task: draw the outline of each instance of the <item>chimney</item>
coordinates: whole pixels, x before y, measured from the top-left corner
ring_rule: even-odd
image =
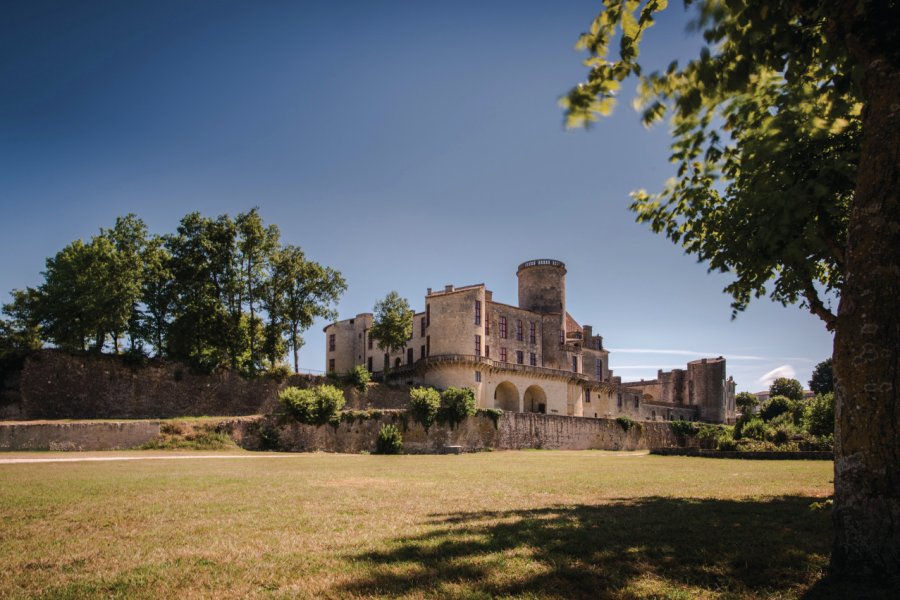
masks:
[[[583,332],[584,338],[589,344],[590,342],[592,337],[592,326],[590,325],[583,325],[582,330],[583,328]]]
[[[432,293],[432,288],[428,287],[430,288],[427,288],[427,294],[429,297]]]
[[[488,290],[485,290],[485,301],[488,302],[492,302],[492,291]]]
[[[446,292],[450,292],[454,291],[454,287],[453,284],[447,284],[445,287],[444,291]]]

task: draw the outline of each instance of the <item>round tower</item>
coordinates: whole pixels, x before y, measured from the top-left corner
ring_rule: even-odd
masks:
[[[518,304],[520,308],[542,313],[558,313],[565,316],[565,281],[566,269],[563,262],[551,259],[538,259],[527,261],[520,264],[517,271],[518,283]]]

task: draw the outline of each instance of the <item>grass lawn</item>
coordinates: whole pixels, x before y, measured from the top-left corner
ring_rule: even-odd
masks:
[[[535,451],[482,453],[457,456],[280,455],[233,452],[250,458],[20,464],[0,464],[0,597],[382,597],[669,598],[796,597],[824,592],[821,582],[831,538],[830,512],[809,506],[832,494],[832,463],[821,461],[753,461],[650,456],[636,453]],[[90,453],[94,456],[162,454],[158,452]],[[50,459],[51,452],[27,455]],[[27,456],[0,453],[0,459]]]

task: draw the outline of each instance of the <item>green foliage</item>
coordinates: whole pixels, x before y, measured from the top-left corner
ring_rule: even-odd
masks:
[[[809,389],[817,394],[826,394],[834,391],[834,380],[833,375],[832,358],[829,358],[817,364],[812,374],[811,380],[809,382]]]
[[[342,411],[340,414],[340,421],[351,424],[368,420],[379,420],[384,416],[384,412],[376,409],[370,410],[352,410]]]
[[[368,384],[372,376],[364,365],[356,365],[347,372],[347,382],[360,392],[364,393],[367,389]]]
[[[835,420],[835,406],[833,393],[827,393],[823,394],[819,394],[804,405],[802,420],[803,428],[812,435],[817,436],[832,436],[834,432]]]
[[[735,397],[735,403],[741,413],[750,413],[755,410],[759,403],[757,396],[747,391],[738,393]]]
[[[802,385],[798,380],[789,378],[777,378],[771,385],[769,389],[770,397],[775,396],[783,396],[798,402],[803,399],[803,390]]]
[[[400,431],[395,425],[389,424],[381,426],[376,442],[376,454],[398,454],[402,453],[403,445],[402,436]]]
[[[441,394],[433,388],[427,387],[417,387],[410,390],[410,407],[409,411],[414,420],[422,425],[427,432],[435,421],[441,406]]]
[[[203,424],[192,425],[175,422],[166,422],[161,424],[159,435],[139,448],[144,449],[152,449],[156,450],[165,449],[216,450],[231,448],[235,448],[235,442],[224,432],[218,431],[215,425]]]
[[[771,438],[774,432],[763,420],[757,417],[754,417],[742,424],[740,438],[743,439],[749,439],[761,441],[764,441]]]
[[[616,421],[623,430],[627,432],[636,424],[634,420],[627,416],[623,416],[616,417]]]
[[[302,389],[294,387],[285,388],[279,395],[279,399],[286,413],[292,416],[299,422],[312,425],[324,425],[339,417],[339,411],[343,408],[345,401],[343,393],[340,389],[330,385],[322,385],[309,389]]]
[[[699,446],[704,449],[717,449],[722,438],[731,438],[731,433],[732,429],[720,426],[708,424],[700,424],[696,436]]]
[[[436,417],[438,422],[448,424],[454,427],[470,416],[474,415],[477,408],[474,391],[469,388],[462,388],[450,387],[441,393],[441,401],[439,410]]]
[[[785,413],[791,413],[797,408],[797,403],[790,398],[779,395],[774,395],[764,402],[760,409],[760,417],[765,421],[769,421]]]
[[[578,41],[578,48],[589,52],[587,80],[571,90],[563,101],[569,126],[582,126],[610,113],[625,78],[638,78],[637,107],[648,126],[671,113],[672,134],[671,157],[677,172],[660,193],[634,192],[632,208],[638,218],[708,263],[711,270],[732,274],[736,279],[724,289],[732,296],[734,313],[744,309],[752,298],[767,295],[784,304],[801,301],[831,326],[835,319],[816,293],[817,284],[827,292],[842,288],[847,218],[856,180],[861,132],[861,90],[848,48],[825,39],[829,33],[866,13],[842,15],[840,9],[827,3],[720,2],[709,0],[690,3],[698,10],[697,27],[707,44],[698,56],[683,66],[674,61],[665,71],[644,73],[638,60],[640,40],[667,1],[604,0],[604,9]]]
[[[222,368],[250,376],[280,364],[290,341],[297,368],[297,352],[302,343],[301,333],[318,317],[330,318],[335,314],[328,308],[347,287],[339,273],[306,260],[298,247],[280,247],[278,227],[264,224],[256,208],[233,219],[224,214],[213,220],[194,212],[183,217],[174,235],[150,236],[142,220],[131,214],[116,220],[113,229],[103,229],[88,241],[75,240],[46,261],[44,280],[38,287],[12,291],[13,301],[3,307],[4,319],[0,321],[0,354],[39,347],[45,342],[66,350],[123,351],[137,354],[163,356],[189,363],[196,370],[208,373]]]
[[[264,376],[279,381],[283,381],[289,378],[292,374],[292,370],[287,366],[283,364],[277,364],[270,367],[264,372]]]
[[[489,418],[493,421],[495,428],[499,428],[499,420],[503,413],[503,410],[494,408],[478,408],[476,411],[476,416],[484,416]]]
[[[384,299],[376,303],[374,309],[374,320],[369,335],[377,341],[378,348],[392,353],[405,347],[412,334],[413,318],[414,314],[405,298],[400,297],[396,291],[391,291]]]
[[[697,435],[700,430],[700,425],[697,423],[681,420],[669,421],[670,430],[679,438],[690,437]]]

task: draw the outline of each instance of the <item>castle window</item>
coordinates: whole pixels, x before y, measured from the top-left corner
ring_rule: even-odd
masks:
[[[367,359],[367,368],[369,372],[373,372],[373,359],[370,355]]]
[[[584,393],[584,401],[585,403],[589,403],[591,402],[590,395],[590,391],[589,389],[585,388]]]
[[[516,351],[516,360],[517,364],[523,364],[524,362],[524,352],[522,351]]]
[[[533,366],[537,366],[536,353],[531,352],[533,353],[530,353],[530,365]]]
[[[603,378],[602,377],[602,360],[598,359],[595,364],[595,376],[598,380]]]
[[[426,336],[426,356],[430,356],[430,336]]]
[[[573,356],[572,359],[572,371],[576,373],[578,372],[578,360],[577,356]]]
[[[500,352],[500,361],[503,362],[507,362],[507,350],[505,347],[501,347]]]
[[[487,345],[485,345],[485,356],[486,358],[490,358],[490,347]]]
[[[430,304],[426,304],[426,326],[430,326]]]
[[[407,364],[411,365],[413,363],[414,359],[414,352],[413,348],[408,348],[407,351]]]
[[[559,333],[559,341],[562,346],[565,342],[565,334],[563,330],[560,330]]]
[[[522,320],[517,320],[516,323],[516,339],[519,341],[523,341],[523,324]]]
[[[334,334],[330,334],[329,337],[329,351],[335,351],[336,347],[336,335]]]
[[[482,305],[480,300],[475,300],[475,317],[474,321],[475,325],[481,325],[481,313]]]
[[[482,356],[481,355],[481,336],[479,335],[475,335],[475,355],[478,357]]]
[[[634,399],[633,403],[633,407],[636,409],[639,408],[640,397],[638,396],[637,395]]]
[[[529,325],[530,325],[529,332],[529,343],[534,344],[536,343],[536,323],[532,321]]]
[[[335,359],[331,358],[333,359],[329,359],[329,372],[335,372]]]
[[[499,316],[499,334],[501,339],[507,339],[507,324],[505,316]]]
[[[373,339],[370,334],[368,337],[368,349],[371,350],[373,349]]]
[[[481,382],[481,372],[479,371],[475,371],[475,381],[477,382]]]
[[[425,336],[426,324],[426,319],[423,317],[420,321],[420,334],[423,338]]]
[[[622,394],[620,393],[618,393],[617,398],[617,406],[618,408],[622,408],[623,404]]]
[[[486,314],[485,319],[485,335],[490,335],[490,318],[489,314]]]
[[[420,358],[425,358],[426,354],[426,350],[424,345],[423,344],[420,348]]]

